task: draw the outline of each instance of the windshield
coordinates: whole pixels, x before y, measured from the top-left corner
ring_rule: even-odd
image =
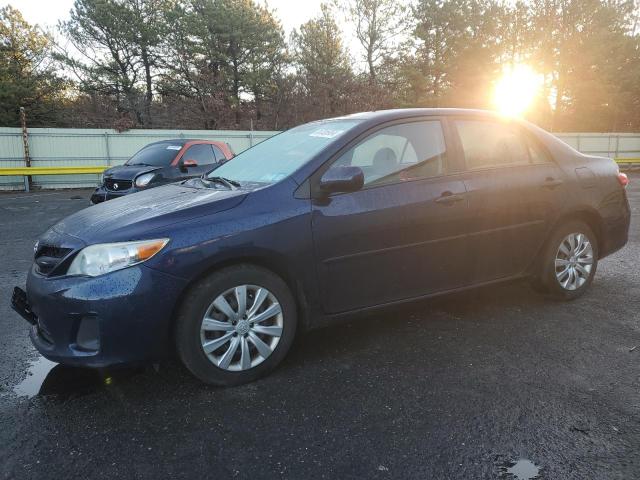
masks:
[[[359,120],[336,120],[307,124],[291,129],[268,139],[245,151],[220,166],[210,173],[208,177],[222,177],[239,182],[274,183],[288,176],[307,162],[327,145],[338,138],[351,128],[360,122]]]
[[[139,165],[162,166],[168,166],[176,156],[183,146],[184,145],[169,143],[161,143],[159,144],[152,144],[145,147],[139,151],[126,162],[126,165]]]

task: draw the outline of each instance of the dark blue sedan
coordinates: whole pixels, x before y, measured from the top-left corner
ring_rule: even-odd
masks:
[[[489,112],[441,109],[406,109],[359,114],[302,125],[256,145],[205,176],[149,190],[80,211],[49,229],[38,241],[25,292],[15,288],[13,307],[32,324],[30,332],[34,345],[47,358],[60,363],[94,367],[154,361],[175,351],[188,369],[204,382],[228,386],[253,380],[272,370],[286,356],[296,332],[359,312],[527,276],[538,290],[567,301],[584,293],[593,280],[599,260],[626,245],[630,213],[624,187],[627,181],[611,159],[585,156],[530,123],[501,118]]]

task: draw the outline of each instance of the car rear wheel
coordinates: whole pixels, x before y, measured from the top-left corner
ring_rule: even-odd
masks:
[[[564,300],[574,299],[582,295],[590,285],[596,273],[598,261],[598,247],[597,238],[593,231],[586,223],[579,221],[572,221],[556,229],[542,253],[537,275],[533,280],[533,285],[536,290]]]
[[[289,289],[283,280],[268,270],[252,265],[240,265],[221,270],[207,277],[197,284],[184,300],[177,318],[176,341],[179,357],[190,372],[204,382],[219,385],[236,385],[252,381],[268,373],[280,363],[289,349],[295,335],[297,319],[295,301]]]

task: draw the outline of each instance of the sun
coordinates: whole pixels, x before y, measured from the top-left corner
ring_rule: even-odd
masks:
[[[504,68],[502,76],[495,85],[493,97],[493,103],[496,109],[502,114],[506,116],[522,116],[530,107],[537,96],[542,85],[542,77],[527,65],[519,64]]]

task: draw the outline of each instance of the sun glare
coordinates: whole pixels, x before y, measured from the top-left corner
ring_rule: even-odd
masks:
[[[527,111],[535,99],[539,92],[542,82],[542,77],[527,65],[516,65],[504,69],[502,76],[495,85],[493,101],[495,108],[502,114],[506,116],[521,116]]]

